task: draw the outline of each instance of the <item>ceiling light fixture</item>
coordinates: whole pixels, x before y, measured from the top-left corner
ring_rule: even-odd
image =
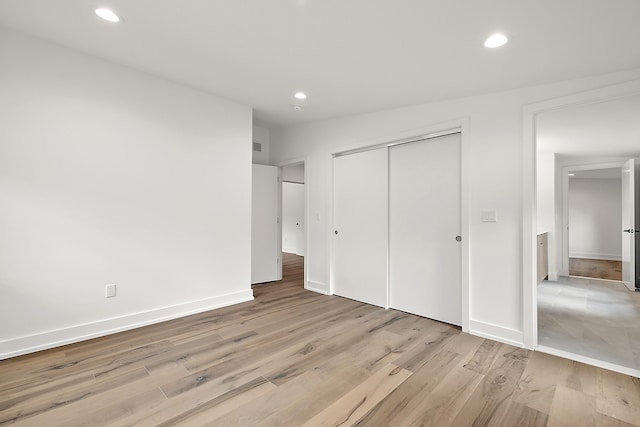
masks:
[[[120,18],[116,13],[109,9],[105,8],[99,8],[95,10],[96,15],[105,20],[111,22],[115,23],[120,22]]]
[[[504,45],[508,42],[508,38],[504,34],[498,33],[496,33],[487,38],[485,42],[484,41],[484,46],[488,48],[495,48],[500,47]]]
[[[575,173],[568,173],[568,176],[571,177],[575,176]]]
[[[307,95],[305,93],[301,92],[298,92],[294,94],[294,97],[298,99],[303,100],[307,98]]]

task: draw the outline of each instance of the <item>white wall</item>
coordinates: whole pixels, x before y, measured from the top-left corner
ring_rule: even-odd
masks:
[[[462,181],[468,195],[469,235],[464,236],[469,242],[470,330],[474,333],[517,344],[523,342],[522,226],[523,107],[532,103],[640,77],[640,70],[633,71],[499,93],[330,120],[275,130],[271,133],[271,160],[275,163],[306,157],[309,224],[308,222],[307,287],[326,291],[330,290],[330,257],[332,222],[332,152],[418,135],[426,131],[450,128],[467,120],[468,126],[463,135],[463,158],[467,159]],[[481,223],[481,212],[485,209],[497,209],[498,223]]]
[[[252,163],[256,164],[269,165],[270,141],[270,131],[268,128],[254,125],[252,129],[252,142],[256,142],[261,144],[261,152],[252,151]]]
[[[557,270],[550,270],[550,281],[555,271],[560,276],[569,276],[569,233],[566,232],[569,226],[569,180],[568,173],[577,171],[598,169],[615,167],[619,167],[627,158],[626,156],[610,155],[577,155],[555,154],[555,185],[556,239],[556,245],[553,247],[549,247],[549,258],[550,266],[554,260],[557,267]]]
[[[289,165],[282,167],[282,176],[283,182],[304,183],[304,164],[297,164],[295,165]]]
[[[622,238],[621,212],[622,196],[620,179],[591,179],[569,178],[569,257],[615,260],[621,260]]]
[[[537,158],[537,229],[538,235],[545,232],[548,233],[548,268],[550,280],[557,280],[559,270],[558,255],[561,248],[558,243],[559,240],[557,236],[556,227],[560,219],[556,220],[557,215],[556,170],[556,162],[555,153],[547,151],[538,151]]]
[[[251,109],[126,68],[0,29],[0,283],[0,358],[48,347],[254,298],[250,287]],[[116,298],[105,299],[105,284],[115,283],[119,289]]]

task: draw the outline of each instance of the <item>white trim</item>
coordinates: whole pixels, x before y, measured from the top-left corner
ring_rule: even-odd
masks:
[[[73,326],[26,336],[11,339],[0,342],[0,360],[48,349],[133,329],[199,313],[244,302],[253,300],[253,290],[247,290],[160,308]]]
[[[464,117],[458,119],[435,124],[426,127],[422,127],[411,129],[401,132],[353,143],[330,149],[331,160],[337,155],[349,152],[365,151],[370,148],[381,148],[393,144],[424,139],[425,136],[440,134],[457,133],[467,127],[468,130],[469,118]]]
[[[470,328],[469,333],[478,336],[518,347],[523,347],[523,332],[487,323],[474,320],[470,320]]]
[[[565,351],[541,345],[534,350],[544,353],[587,364],[597,367],[632,376],[640,379],[640,370],[635,369],[611,363]]]
[[[329,163],[330,167],[330,180],[331,178],[330,188],[331,194],[328,200],[330,216],[329,230],[327,240],[328,238],[329,258],[329,278],[328,295],[333,295],[335,290],[335,239],[333,238],[336,227],[334,204],[335,190],[335,177],[334,156],[332,152],[328,156],[330,159]]]
[[[325,295],[331,295],[328,285],[324,283],[308,280],[305,283],[304,288],[307,290],[319,293]]]
[[[523,222],[522,226],[523,232],[523,261],[522,265],[523,295],[522,306],[523,318],[523,343],[525,348],[532,349],[537,346],[537,286],[538,282],[537,273],[537,184],[536,180],[537,158],[535,139],[535,121],[536,107],[525,106],[523,124],[523,160],[522,169],[523,177],[522,202]]]
[[[578,278],[590,280],[600,281],[614,283],[619,283],[624,284],[622,281],[618,280],[605,279],[601,278],[592,277],[582,276],[573,275],[568,277],[574,278]]]
[[[523,262],[522,266],[523,290],[523,324],[524,344],[526,348],[534,350],[537,346],[537,234],[537,224],[536,211],[537,207],[536,174],[536,164],[537,160],[535,126],[536,116],[542,112],[567,108],[574,106],[606,101],[635,95],[640,93],[640,80],[633,80],[628,82],[604,87],[528,105],[523,108],[523,161],[522,166],[523,186],[522,190],[523,224]]]
[[[560,276],[558,272],[548,272],[548,280],[550,281],[557,282]]]
[[[333,154],[335,158],[346,155],[359,153],[374,150],[381,148],[389,148],[394,146],[417,142],[435,138],[457,134],[462,131],[458,128],[448,130],[435,132],[427,134],[410,137],[375,145],[370,145]]]
[[[294,158],[282,161],[276,163],[275,166],[282,167],[289,166],[293,166],[297,165],[302,164],[304,165],[306,161],[306,157],[300,157],[298,158]],[[305,173],[305,183],[307,178]]]
[[[391,308],[390,303],[390,244],[391,240],[390,236],[391,222],[391,204],[390,200],[391,188],[391,156],[390,147],[395,144],[389,144],[386,146],[387,166],[386,164],[387,172],[387,201],[386,205],[387,209],[386,215],[387,219],[386,248],[386,276],[385,303],[384,308],[387,309]],[[416,142],[421,139],[417,139]]]
[[[469,138],[469,119],[464,119],[459,121],[459,127],[461,131],[460,148],[460,232],[462,237],[461,248],[461,297],[462,301],[461,318],[461,327],[463,332],[469,332],[470,328],[470,243],[471,239],[469,213],[470,206],[469,187],[469,176],[468,171],[472,163],[471,156],[469,156],[470,147]]]
[[[621,254],[612,254],[600,253],[578,252],[572,252],[569,254],[569,258],[593,259],[596,260],[606,260],[621,261],[622,259]]]

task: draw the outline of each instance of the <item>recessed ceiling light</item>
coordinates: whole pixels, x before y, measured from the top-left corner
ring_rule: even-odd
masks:
[[[487,38],[485,42],[484,41],[484,46],[488,48],[495,48],[500,47],[504,45],[508,42],[508,38],[504,34],[498,33],[496,33]]]
[[[305,93],[301,92],[298,92],[294,94],[294,97],[298,99],[303,100],[307,98],[307,95]]]
[[[101,18],[107,21],[116,23],[120,21],[119,17],[116,13],[109,9],[105,8],[99,8],[95,10],[96,15],[97,15]]]
[[[575,176],[575,173],[568,173],[568,176],[571,177]]]

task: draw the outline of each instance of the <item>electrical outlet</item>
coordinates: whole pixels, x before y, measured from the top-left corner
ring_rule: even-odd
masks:
[[[114,284],[107,284],[106,287],[106,297],[108,298],[115,297],[116,295],[116,285]]]

